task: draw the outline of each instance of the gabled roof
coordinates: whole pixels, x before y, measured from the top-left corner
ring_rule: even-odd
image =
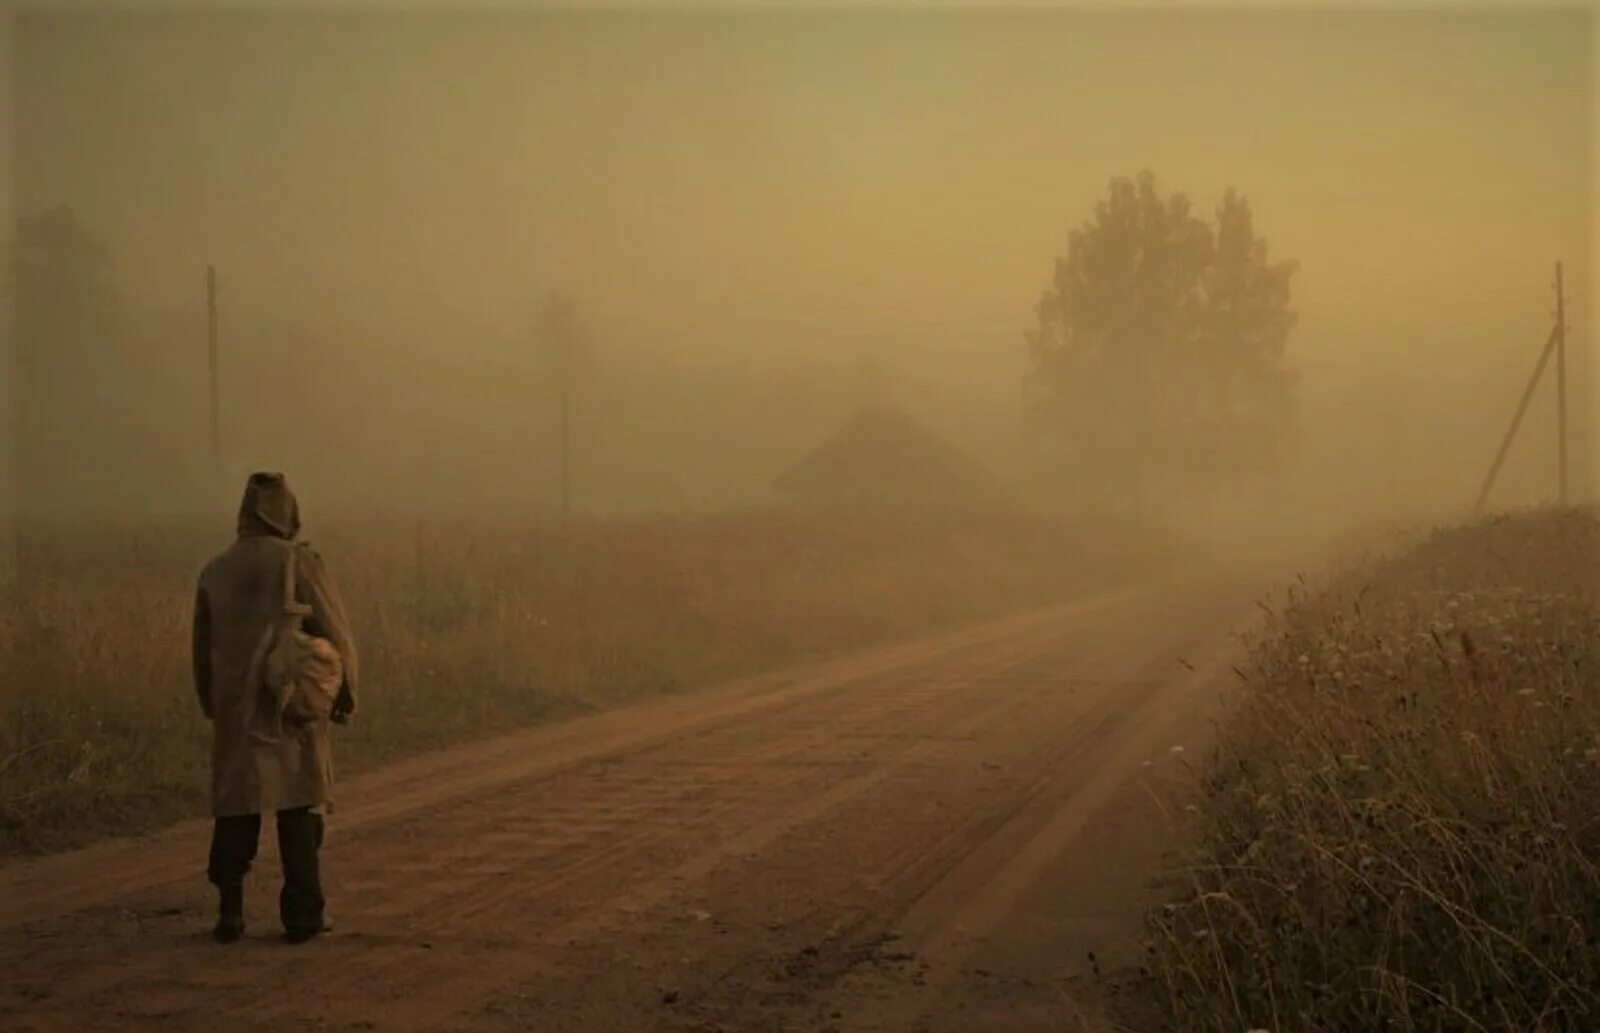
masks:
[[[877,406],[858,410],[834,435],[778,478],[775,485],[791,502],[882,505],[910,504],[983,505],[996,503],[1005,495],[1000,481],[970,454],[919,424],[899,409]]]

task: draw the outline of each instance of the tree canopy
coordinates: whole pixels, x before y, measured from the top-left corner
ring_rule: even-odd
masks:
[[[20,495],[27,509],[51,505],[72,488],[83,490],[95,474],[107,471],[103,443],[116,435],[108,429],[125,407],[121,398],[127,393],[120,344],[120,311],[108,248],[66,207],[60,206],[19,219],[11,242],[9,288],[15,338],[16,452]]]
[[[1256,233],[1250,203],[1236,191],[1228,189],[1209,220],[1197,214],[1185,194],[1162,195],[1148,170],[1135,178],[1118,177],[1081,227],[1074,230],[1036,309],[1037,324],[1027,333],[1036,394],[1030,415],[1038,429],[1060,435],[1069,476],[1095,479],[1106,491],[1142,498],[1188,491],[1210,492],[1245,478],[1276,473],[1293,443],[1294,376],[1284,365],[1284,348],[1296,317],[1289,300],[1296,262],[1270,259],[1266,241]]]
[[[559,292],[552,292],[545,300],[536,318],[534,335],[536,354],[552,385],[559,391],[573,391],[589,370],[591,340],[588,330],[580,316],[575,300]]]

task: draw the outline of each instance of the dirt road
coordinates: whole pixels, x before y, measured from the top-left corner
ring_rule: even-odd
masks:
[[[151,837],[0,867],[0,1030],[336,1030],[1008,1030],[1089,1028],[1090,951],[1105,966],[1129,959],[1143,880],[1157,865],[1167,826],[1151,785],[1179,776],[1205,733],[1203,717],[1235,654],[1230,637],[1254,608],[1252,586],[1195,582],[1146,587],[423,757],[344,784],[324,856],[335,935],[300,948],[283,944],[275,924],[276,860],[269,830],[248,888],[248,939],[225,949],[205,939],[214,901],[203,877],[206,825],[192,822]]]

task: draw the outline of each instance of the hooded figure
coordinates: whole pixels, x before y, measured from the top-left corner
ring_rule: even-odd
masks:
[[[199,579],[193,630],[193,666],[200,706],[213,726],[211,801],[215,822],[208,875],[221,894],[221,913],[214,935],[226,943],[243,934],[242,885],[256,852],[262,814],[275,811],[284,878],[279,913],[289,938],[297,942],[327,930],[317,857],[323,834],[323,811],[331,809],[333,776],[330,722],[281,726],[263,708],[257,664],[262,637],[283,609],[285,564],[295,555],[296,601],[311,607],[305,630],[330,641],[342,659],[344,678],[331,719],[342,724],[356,711],[357,655],[341,599],[320,557],[307,545],[295,542],[300,528],[298,504],[281,473],[255,473],[249,478],[239,512],[236,543],[208,563]]]

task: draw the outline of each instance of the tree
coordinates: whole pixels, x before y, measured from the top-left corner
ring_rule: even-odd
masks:
[[[1071,473],[1143,502],[1158,492],[1216,491],[1245,477],[1276,473],[1293,438],[1293,376],[1283,365],[1283,348],[1296,317],[1289,305],[1294,261],[1270,261],[1266,242],[1256,234],[1248,201],[1229,189],[1210,222],[1194,214],[1189,199],[1179,192],[1163,198],[1148,170],[1135,179],[1116,177],[1088,220],[1069,234],[1068,247],[1036,309],[1037,325],[1027,333],[1036,399],[1029,416],[1036,427],[1062,436]]]
[[[112,279],[112,265],[108,249],[83,226],[70,208],[62,206],[19,219],[12,254],[11,284],[15,338],[17,429],[16,450],[20,496],[28,507],[52,508],[85,479],[86,472],[105,467],[103,451],[108,434],[106,422],[128,385],[122,383],[118,300]]]
[[[588,369],[590,360],[590,335],[579,316],[575,300],[559,292],[552,292],[547,298],[536,319],[534,335],[536,354],[543,371],[557,391],[569,394],[577,390]]]

